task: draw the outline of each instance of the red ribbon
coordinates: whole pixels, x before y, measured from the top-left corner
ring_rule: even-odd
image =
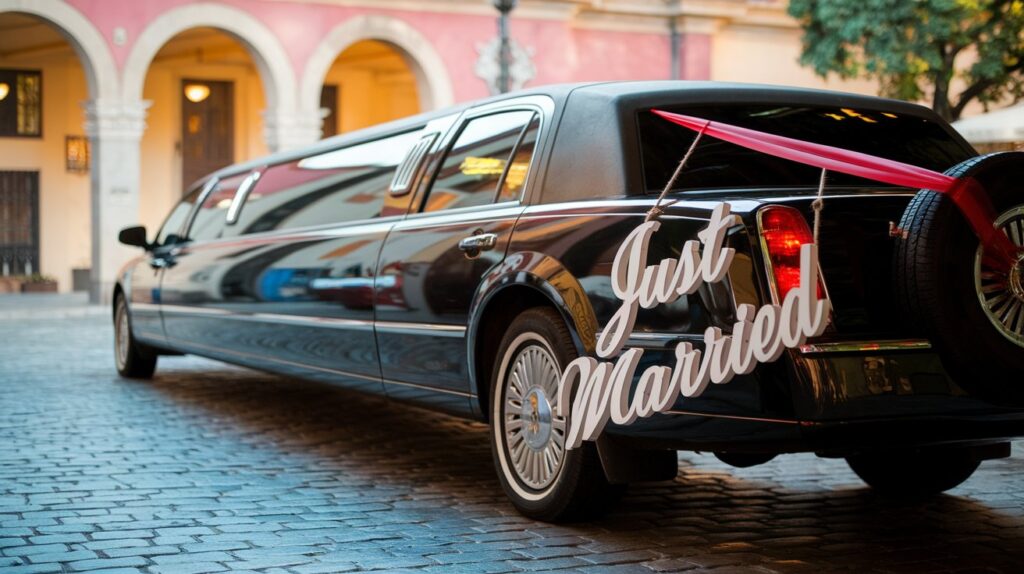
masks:
[[[1003,264],[1012,264],[1019,250],[1001,230],[995,226],[996,212],[981,184],[971,178],[957,178],[913,165],[849,150],[790,138],[690,116],[653,109],[653,113],[671,122],[740,146],[774,156],[825,169],[904,187],[931,189],[948,195],[963,214],[984,247]]]

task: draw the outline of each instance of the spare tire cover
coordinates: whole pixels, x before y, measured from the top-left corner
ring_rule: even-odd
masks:
[[[1024,405],[1024,261],[1019,253],[1011,270],[1001,270],[988,258],[965,218],[948,195],[931,190],[920,190],[904,211],[899,225],[902,235],[896,239],[893,275],[898,306],[912,330],[929,339],[940,355],[944,366],[960,387],[972,395],[999,405],[1012,406]],[[947,170],[946,174],[955,177],[971,177],[981,183],[997,212],[997,223],[1018,247],[1024,246],[1024,152],[1007,152],[972,158]]]

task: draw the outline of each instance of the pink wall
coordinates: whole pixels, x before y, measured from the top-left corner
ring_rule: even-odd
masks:
[[[288,53],[298,79],[319,41],[334,27],[355,16],[369,14],[382,14],[403,20],[427,38],[447,65],[456,101],[486,96],[486,86],[473,72],[478,47],[496,34],[495,18],[489,16],[344,7],[324,4],[259,0],[223,0],[222,4],[238,7],[261,21],[277,36]],[[532,49],[537,73],[530,85],[578,81],[603,80],[663,79],[671,77],[668,35],[577,29],[559,21],[517,18],[513,12],[512,35],[518,42]],[[107,40],[118,66],[124,66],[133,42],[152,20],[172,8],[190,3],[186,0],[67,0],[89,18]],[[682,78],[707,79],[710,75],[710,37],[703,35],[689,35],[683,41]],[[121,47],[111,43],[115,27],[123,27],[128,33],[128,42]]]

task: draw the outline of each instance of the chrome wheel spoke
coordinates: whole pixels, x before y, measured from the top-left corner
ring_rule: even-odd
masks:
[[[503,406],[505,443],[512,469],[520,481],[530,488],[541,489],[548,487],[557,477],[565,457],[565,445],[566,419],[555,416],[554,412],[560,375],[558,364],[547,347],[539,342],[525,345],[514,357],[504,384],[506,396]]]
[[[999,264],[994,258],[986,257],[983,246],[979,246],[975,256],[975,287],[979,301],[991,324],[1007,339],[1020,347],[1024,347],[1024,255],[1018,254],[1017,259],[1008,266]],[[1024,204],[1004,212],[995,223],[1015,246],[1024,247]]]

